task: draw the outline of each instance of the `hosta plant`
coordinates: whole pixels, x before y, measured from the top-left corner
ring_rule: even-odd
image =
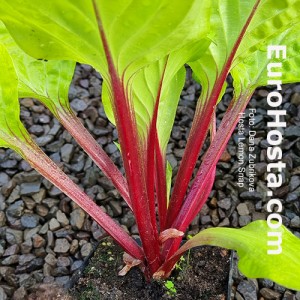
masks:
[[[188,1],[146,0],[81,0],[75,1],[1,0],[0,19],[3,23],[0,29],[0,146],[13,148],[38,171],[80,206],[120,244],[125,251],[124,260],[126,264],[122,274],[133,266],[139,266],[147,278],[164,279],[168,277],[183,252],[193,247],[201,245],[214,245],[237,250],[239,257],[239,268],[247,277],[268,278],[291,289],[300,289],[300,240],[282,225],[275,229],[270,229],[266,221],[256,221],[241,229],[219,228],[205,229],[181,246],[182,236],[207,199],[213,186],[217,163],[238,121],[239,115],[245,108],[256,88],[267,84],[267,66],[270,61],[279,63],[284,71],[281,78],[282,83],[299,82],[300,44],[297,38],[300,32],[300,0],[192,0]],[[53,162],[42,151],[35,143],[20,121],[18,98],[33,97],[44,103],[112,182],[134,214],[141,241],[141,246],[116,222],[105,213]],[[76,62],[92,65],[103,76],[102,99],[107,116],[117,129],[119,149],[123,160],[125,177],[118,169],[85,128],[70,108],[68,100],[68,90]],[[185,64],[190,66],[202,88],[186,147],[173,187],[171,187],[172,170],[166,159],[166,150],[178,103],[185,79]],[[216,126],[215,109],[226,88],[226,79],[229,73],[233,76],[234,96],[220,124]],[[281,254],[268,256],[268,232],[280,232],[282,237]],[[267,55],[268,45],[286,45],[288,56]],[[210,142],[196,176],[191,178],[201,150],[208,136]]]

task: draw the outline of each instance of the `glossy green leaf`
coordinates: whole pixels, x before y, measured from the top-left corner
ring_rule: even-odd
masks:
[[[25,142],[28,136],[27,132],[23,126],[19,118],[20,112],[20,106],[18,100],[18,80],[11,57],[4,46],[0,43],[0,67],[1,71],[0,76],[0,147],[9,147],[13,149],[18,151],[19,149],[16,145],[20,140]]]
[[[173,126],[180,95],[185,81],[185,68],[182,66],[188,61],[198,59],[209,46],[210,40],[205,37],[188,43],[183,47],[170,53],[168,57],[156,62],[141,70],[133,80],[131,87],[135,112],[140,115],[137,121],[139,128],[146,132],[152,119],[153,109],[156,101],[159,101],[158,115],[156,124],[160,148],[163,154],[165,154],[166,149]],[[138,103],[141,103],[144,111],[138,109]]]
[[[169,204],[169,199],[171,190],[172,178],[172,167],[168,160],[167,162],[166,165],[166,177],[167,193],[167,200]],[[167,205],[168,207],[168,204]]]
[[[145,140],[147,136],[154,106],[160,85],[163,80],[157,125],[161,149],[165,149],[171,130],[181,89],[184,81],[183,71],[178,72],[187,60],[193,60],[197,49],[199,53],[208,46],[208,42],[205,38],[209,31],[210,1],[201,1],[195,0],[186,2],[178,0],[172,1],[162,0],[120,0],[110,1],[98,0],[90,1],[80,0],[75,2],[70,0],[62,1],[55,0],[45,4],[37,1],[4,0],[0,8],[0,16],[11,34],[21,47],[31,55],[37,58],[54,59],[69,59],[89,64],[95,67],[104,78],[103,99],[108,115],[113,122],[113,115],[109,106],[113,95],[110,76],[106,59],[110,55],[113,67],[122,81],[128,100],[132,102],[140,136]],[[168,69],[163,76],[166,60],[168,55]],[[168,118],[167,125],[164,121]]]
[[[103,46],[98,27],[96,16],[98,17],[99,27],[103,29],[115,67],[119,75],[123,74],[126,69],[126,75],[131,76],[135,71],[151,62],[163,57],[196,37],[206,34],[208,30],[209,6],[209,1],[190,1],[186,2],[177,0],[171,2],[166,0],[140,0],[119,0],[111,1],[99,0],[89,1],[83,0],[73,1],[69,0],[61,1],[55,0],[44,3],[37,0],[26,1],[16,0],[4,0],[1,4],[0,17],[4,22],[12,35],[25,51],[36,58],[73,60],[89,64],[95,67],[105,78],[109,78]],[[196,21],[200,11],[202,16],[201,22]]]
[[[212,89],[225,67],[232,73],[237,94],[240,94],[241,89],[253,90],[260,85],[267,85],[266,70],[267,60],[267,45],[287,45],[287,58],[283,63],[283,82],[288,83],[299,81],[299,76],[295,67],[299,62],[299,42],[295,37],[299,35],[299,20],[300,12],[299,10],[300,0],[253,0],[249,1],[245,0],[221,0],[213,2],[212,15],[212,23],[214,27],[215,36],[212,36],[212,42],[206,54],[196,62],[191,63],[192,68],[203,87],[202,100],[209,99]],[[246,31],[239,44],[236,53],[234,53],[234,47],[241,36],[242,30],[251,12],[253,12],[253,17],[248,26]],[[232,63],[227,65],[231,55],[233,55]],[[252,11],[255,4],[258,4],[257,9]],[[219,98],[220,100],[224,92],[221,92]]]
[[[0,18],[5,24],[12,36],[22,48],[26,52],[37,59],[47,59],[72,60],[82,62],[93,62],[97,61],[97,66],[105,66],[105,59],[96,21],[93,8],[92,1],[78,0],[80,1],[49,1],[41,2],[37,0],[29,1],[13,0],[15,1],[2,1],[0,9]]]
[[[133,102],[139,132],[142,137],[146,139],[152,118],[155,102],[159,101],[158,115],[156,124],[161,151],[165,153],[167,145],[173,125],[180,96],[185,80],[185,69],[183,66],[185,62],[190,61],[201,55],[208,48],[210,41],[205,38],[198,41],[189,43],[180,49],[171,53],[168,57],[155,62],[140,70],[131,80],[128,87],[128,93]],[[107,116],[114,125],[115,123],[112,106],[112,95],[108,87],[104,83],[102,93],[102,100]]]
[[[75,66],[75,62],[69,61],[50,60],[52,61],[37,60],[26,54],[14,41],[6,29],[3,23],[0,22],[0,41],[7,49],[12,59],[19,79],[18,92],[19,98],[29,97],[38,99],[46,105],[56,116],[56,110],[65,107],[69,108],[68,94],[69,86],[73,76]]]
[[[222,228],[210,228],[202,231],[191,239],[179,249],[177,254],[181,253],[193,247],[204,245],[212,245],[236,250],[239,257],[239,261],[238,266],[241,272],[246,276],[250,278],[266,278],[286,287],[291,289],[300,290],[300,239],[294,235],[282,225],[277,229],[270,229],[266,221],[255,221],[240,229]],[[279,234],[282,240],[280,254],[268,254],[269,249],[276,252],[279,248],[276,244],[278,237],[269,237],[267,233],[272,233]],[[267,245],[273,241],[275,245]]]
[[[206,53],[196,61],[191,63],[190,64],[195,75],[202,85],[202,90],[200,100],[203,102],[209,101],[212,92],[218,80],[222,73],[234,47],[256,1],[257,0],[218,0],[211,2],[212,8],[212,12],[211,21],[212,31],[210,35],[212,41]],[[223,89],[218,98],[221,99],[226,83],[221,82],[222,88]]]
[[[261,25],[252,29],[253,25],[249,29],[249,33],[246,34],[233,62],[231,73],[234,78],[234,82],[236,90],[243,89],[248,89],[253,90],[260,86],[264,86],[268,84],[268,79],[277,79],[284,83],[291,83],[300,81],[299,69],[300,61],[300,42],[298,38],[294,38],[300,34],[300,14],[299,10],[300,0],[293,1],[287,6],[277,10],[277,15],[273,18],[265,22],[266,17],[266,12],[262,12],[255,20],[259,18],[259,21],[255,21]],[[275,78],[269,78],[267,72],[267,65],[271,62],[282,63],[282,67],[275,70],[282,73],[282,76]],[[272,57],[268,59],[268,46],[286,47],[284,51],[279,51],[279,58],[275,58],[275,51],[269,51]],[[285,51],[286,58],[283,57]]]
[[[133,78],[129,87],[129,97],[132,99],[134,107],[134,111],[140,136],[145,140],[146,140],[151,122],[155,103],[159,100],[159,106],[157,122],[157,127],[160,144],[162,149],[165,150],[170,134],[172,128],[181,91],[183,87],[185,79],[185,69],[178,65],[180,69],[177,73],[173,74],[172,70],[168,67],[168,63],[166,59],[162,59],[140,70]],[[105,83],[102,90],[102,101],[104,105],[105,112],[111,122],[115,124],[112,106],[112,94]],[[160,87],[160,81],[162,81],[162,85]]]

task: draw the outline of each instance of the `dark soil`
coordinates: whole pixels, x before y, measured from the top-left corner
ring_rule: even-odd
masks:
[[[165,299],[192,300],[196,299],[203,300],[225,300],[226,298],[229,268],[230,262],[230,252],[221,248],[206,246],[190,250],[179,263],[169,279],[174,285],[176,291],[165,287],[166,281],[155,281],[147,282],[139,268],[134,268],[130,270],[126,276],[122,277],[117,275],[123,265],[122,258],[123,250],[109,239],[101,243],[79,281],[72,290],[72,296],[78,300],[126,300],[154,300]]]

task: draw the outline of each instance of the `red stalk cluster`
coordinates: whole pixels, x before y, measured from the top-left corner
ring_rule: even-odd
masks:
[[[111,180],[135,215],[142,244],[142,248],[112,219],[108,216],[41,151],[32,141],[28,139],[28,145],[18,145],[22,156],[28,160],[33,167],[59,188],[79,205],[107,231],[125,250],[134,259],[141,260],[147,279],[159,271],[162,277],[167,277],[173,268],[174,255],[179,248],[183,233],[194,218],[198,213],[208,197],[214,182],[216,165],[238,121],[238,114],[244,110],[251,96],[250,92],[242,95],[232,101],[217,131],[215,127],[215,108],[223,86],[240,43],[260,1],[257,1],[215,83],[208,100],[199,101],[185,152],[177,176],[169,206],[167,208],[166,163],[165,157],[160,148],[156,124],[159,104],[165,71],[168,63],[168,58],[159,85],[148,135],[145,140],[139,136],[133,107],[123,80],[124,76],[120,76],[116,69],[102,24],[96,1],[93,1],[94,9],[98,24],[99,32],[105,53],[110,77],[110,84],[113,110],[119,137],[126,178],[126,180],[120,172],[75,116],[69,110],[57,111],[58,117],[65,127],[76,139],[83,148]],[[211,142],[189,192],[187,193],[188,186],[201,149],[205,141],[210,126]]]

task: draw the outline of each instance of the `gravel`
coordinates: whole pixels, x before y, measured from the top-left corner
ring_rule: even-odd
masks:
[[[49,182],[43,178],[10,149],[0,149],[0,299],[25,299],[29,290],[34,286],[41,283],[56,283],[67,286],[71,277],[84,263],[105,233],[87,214]],[[252,221],[266,218],[266,176],[268,160],[266,154],[266,124],[270,120],[266,113],[266,96],[269,89],[263,88],[256,92],[247,108],[256,107],[255,128],[257,132],[256,149],[257,161],[255,167],[256,175],[255,192],[248,192],[249,169],[246,173],[246,185],[242,188],[237,187],[237,133],[233,135],[217,167],[216,179],[209,199],[191,225],[188,234],[195,234],[202,228],[214,226],[241,227]],[[136,237],[138,233],[132,214],[110,182],[86,155],[82,151],[75,141],[40,103],[31,99],[21,99],[21,119],[39,145],[63,170],[93,198],[102,209],[113,217],[128,231]],[[275,191],[284,208],[282,213],[284,224],[300,237],[300,138],[300,85],[294,84],[283,87],[284,99],[283,107],[287,110],[288,126],[284,129],[283,158],[287,165],[283,187]],[[78,65],[74,76],[69,95],[72,108],[116,164],[123,170],[120,153],[114,143],[117,139],[117,132],[106,119],[100,99],[100,87],[102,78],[87,65]],[[167,150],[167,158],[173,169],[173,175],[176,175],[186,144],[200,88],[192,79],[189,72],[177,111],[175,123]],[[235,271],[234,280],[233,299],[287,299],[300,300],[300,294],[285,289],[265,279],[253,280],[247,279]],[[228,86],[226,95],[218,105],[217,116],[218,123],[228,106],[232,89]]]

